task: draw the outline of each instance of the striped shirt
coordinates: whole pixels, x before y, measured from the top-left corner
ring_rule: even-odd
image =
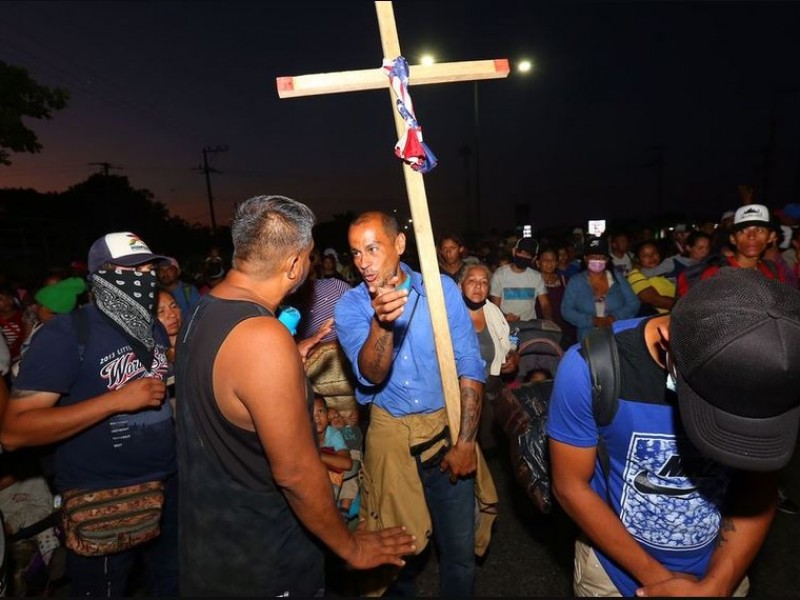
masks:
[[[298,339],[304,339],[313,336],[325,321],[333,316],[335,303],[352,287],[346,282],[335,278],[315,279],[314,284],[313,299],[309,310],[302,315],[297,334]],[[338,339],[334,328],[320,342],[325,342]]]

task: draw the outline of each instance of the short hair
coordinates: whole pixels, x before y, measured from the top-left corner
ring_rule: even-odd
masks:
[[[468,272],[475,269],[483,270],[490,281],[493,273],[490,268],[486,265],[482,263],[476,263],[474,264],[469,264],[463,269],[459,278],[459,284],[463,282],[466,277]]]
[[[685,244],[690,247],[695,246],[698,240],[704,238],[711,241],[711,236],[701,231],[692,231],[686,239]]]
[[[464,244],[460,237],[455,234],[451,233],[446,233],[440,237],[437,246],[441,246],[446,240],[450,240],[454,242],[459,246],[464,246]]]
[[[382,227],[385,233],[393,240],[395,239],[400,231],[398,222],[395,217],[379,211],[368,211],[362,213],[355,218],[350,224],[351,227],[361,225],[368,221],[376,218],[380,219]]]
[[[661,258],[661,251],[657,243],[653,240],[647,240],[640,242],[636,245],[634,254],[638,260],[639,253],[648,246],[653,246]]]
[[[237,205],[231,229],[234,251],[234,260],[242,260],[260,263],[264,271],[271,274],[277,270],[281,262],[291,254],[302,251],[312,243],[312,229],[315,223],[315,217],[312,211],[304,204],[289,198],[277,195],[263,196],[252,197]]]

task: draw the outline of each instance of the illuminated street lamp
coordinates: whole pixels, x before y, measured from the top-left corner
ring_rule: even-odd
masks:
[[[473,123],[475,170],[476,222],[476,227],[480,227],[481,221],[481,195],[480,172],[479,117],[479,110],[478,79],[473,82]],[[522,74],[529,74],[533,69],[533,62],[528,59],[521,59],[515,63],[516,70]],[[423,65],[431,65],[435,63],[434,55],[428,54],[420,56],[420,63]]]
[[[474,133],[475,163],[475,189],[476,203],[475,207],[476,213],[475,217],[476,221],[476,228],[479,228],[482,222],[481,217],[481,181],[480,154],[479,107],[478,82],[476,79],[473,83],[473,105],[474,121],[473,125]],[[524,59],[516,63],[517,71],[523,74],[527,74],[532,70],[533,66],[530,60]]]

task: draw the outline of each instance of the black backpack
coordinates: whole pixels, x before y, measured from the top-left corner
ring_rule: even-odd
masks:
[[[547,412],[553,385],[552,379],[539,382],[525,383],[516,388],[504,388],[494,406],[495,417],[508,437],[513,469],[515,477],[540,511],[545,514],[551,512],[552,502],[548,440],[546,430]],[[587,362],[592,383],[593,413],[598,426],[608,425],[616,414],[620,389],[620,370],[618,349],[613,331],[609,328],[593,329],[581,342],[581,354]],[[601,439],[598,435],[598,454],[604,473],[609,473],[608,457]]]

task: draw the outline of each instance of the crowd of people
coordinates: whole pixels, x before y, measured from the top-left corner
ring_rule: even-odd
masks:
[[[326,566],[355,595],[413,595],[420,554],[432,539],[438,554],[442,596],[473,596],[477,557],[486,552],[497,511],[497,493],[482,453],[504,442],[493,421],[493,404],[504,387],[555,378],[550,434],[555,497],[583,531],[574,551],[576,595],[680,595],[699,590],[741,595],[747,590],[746,572],[776,507],[793,515],[799,508],[771,478],[733,480],[730,469],[676,447],[675,407],[665,395],[669,379],[692,381],[690,352],[669,333],[714,304],[690,312],[697,297],[720,298],[727,284],[763,298],[765,281],[792,290],[787,298],[770,289],[795,321],[800,271],[800,204],[777,210],[749,201],[723,215],[718,223],[680,223],[656,236],[651,228],[613,229],[596,237],[578,226],[567,236],[496,236],[469,247],[460,235],[446,232],[437,238],[437,257],[457,372],[460,420],[454,433],[444,398],[425,283],[394,216],[375,211],[355,217],[339,250],[314,246],[314,216],[304,204],[279,196],[258,196],[241,203],[232,222],[233,254],[229,262],[212,247],[197,277],[186,277],[177,258],[158,254],[132,232],[109,232],[90,247],[86,264],[78,261],[35,286],[0,285],[1,446],[0,508],[8,537],[31,527],[45,592],[65,581],[72,595],[127,595],[134,566],[143,559],[151,595],[319,595],[325,592]],[[599,328],[613,332],[622,357],[622,392],[625,423],[603,433],[612,470],[598,469],[598,428],[591,415],[592,390],[578,344]],[[757,484],[760,491],[756,529],[723,513],[723,503]],[[631,468],[653,447],[659,459],[687,455],[686,461],[656,483]],[[553,365],[532,367],[521,357],[521,342],[534,335],[555,346]],[[735,523],[750,533],[737,537],[734,568],[719,567],[713,542]],[[28,556],[3,575],[16,592],[32,583],[33,557]],[[80,518],[83,505],[126,507],[106,516],[90,536]],[[701,468],[709,496],[678,508],[663,499],[700,493],[685,482]],[[704,514],[681,529],[665,524],[687,509]],[[646,510],[630,489],[660,494]],[[633,440],[639,419],[658,434]],[[729,284],[731,270],[759,276]],[[683,478],[678,490],[664,491],[670,476]],[[155,518],[143,521],[143,502]]]

